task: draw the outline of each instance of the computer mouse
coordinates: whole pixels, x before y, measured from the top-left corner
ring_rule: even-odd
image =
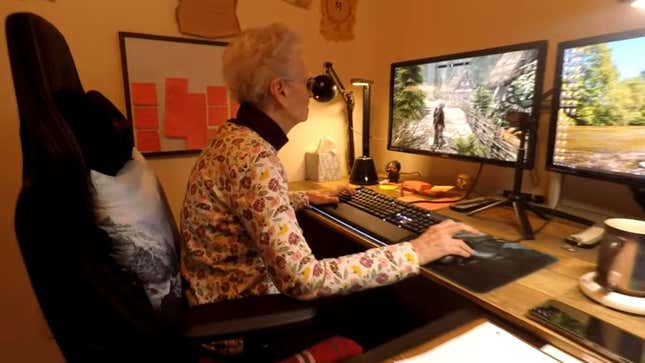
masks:
[[[438,263],[445,264],[461,264],[463,263],[465,258],[461,256],[457,255],[446,255],[437,260]]]
[[[453,235],[453,238],[462,239],[473,251],[472,256],[480,258],[491,258],[496,256],[501,248],[501,244],[495,240],[492,236],[485,234],[477,234],[469,232],[459,232]]]
[[[477,237],[482,235],[480,234],[473,233],[471,232],[462,231],[455,233],[453,236],[453,238],[463,239],[473,237]]]
[[[491,239],[491,236],[486,234],[479,234],[468,232],[461,231],[463,232],[454,233],[453,238],[457,239],[461,239],[468,243],[471,242],[471,243],[475,243]]]

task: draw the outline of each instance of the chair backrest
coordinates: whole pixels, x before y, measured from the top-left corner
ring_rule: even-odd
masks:
[[[89,174],[90,168],[113,176],[129,158],[133,144],[131,126],[110,102],[95,92],[85,94],[70,51],[62,34],[50,23],[35,14],[15,12],[6,19],[7,41],[20,118],[20,131],[23,159],[23,183],[16,209],[15,226],[19,244],[34,290],[47,321],[66,359],[71,362],[130,361],[149,361],[161,356],[165,362],[174,354],[181,354],[183,349],[177,338],[174,319],[162,320],[152,308],[146,296],[130,275],[118,267],[110,257],[111,240],[96,224],[94,191]]]

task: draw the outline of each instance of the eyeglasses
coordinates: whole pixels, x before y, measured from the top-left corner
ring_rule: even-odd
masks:
[[[292,82],[300,82],[304,81],[305,83],[306,89],[311,93],[313,88],[314,80],[314,78],[313,77],[309,77],[305,79],[296,79],[282,78],[282,80]]]

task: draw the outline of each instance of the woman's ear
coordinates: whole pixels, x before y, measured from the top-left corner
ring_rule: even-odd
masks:
[[[269,83],[269,91],[271,95],[275,100],[279,104],[283,105],[286,100],[287,96],[287,92],[284,81],[280,79],[276,78]]]

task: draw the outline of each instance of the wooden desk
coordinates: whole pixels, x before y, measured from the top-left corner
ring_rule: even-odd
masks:
[[[486,293],[475,293],[460,286],[425,268],[420,269],[422,275],[458,293],[513,325],[526,330],[568,353],[585,360],[595,359],[606,362],[604,358],[567,338],[529,319],[525,315],[529,309],[549,299],[555,299],[575,307],[591,315],[596,316],[645,339],[645,318],[617,311],[603,306],[585,297],[578,288],[578,278],[587,272],[594,271],[597,248],[591,249],[578,249],[574,252],[563,249],[563,237],[586,227],[564,220],[555,218],[543,226],[545,222],[528,212],[529,218],[535,232],[535,240],[520,242],[529,247],[556,256],[559,260],[543,269]],[[500,206],[471,217],[443,208],[440,213],[474,226],[483,232],[498,236],[510,240],[520,240],[521,236],[518,231],[512,209]],[[340,226],[313,212],[308,212],[309,216],[346,235],[366,248],[379,247],[374,243]],[[301,190],[333,187],[339,183],[325,183],[299,182],[289,185],[294,190]]]

